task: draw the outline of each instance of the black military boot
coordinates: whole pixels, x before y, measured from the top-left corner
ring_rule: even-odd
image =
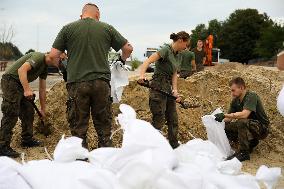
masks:
[[[11,146],[6,145],[1,147],[0,148],[0,156],[5,156],[13,158],[18,158],[20,155],[21,154],[17,152],[10,147]]]
[[[32,147],[37,147],[42,145],[43,144],[39,141],[32,138],[31,139],[25,140],[22,141],[21,146],[24,147],[29,147],[27,148]]]
[[[257,139],[253,139],[249,141],[249,150],[251,154],[253,150],[259,143],[259,140]]]
[[[249,152],[243,151],[239,151],[241,152],[237,152],[231,156],[230,156],[225,160],[230,160],[234,158],[236,158],[240,161],[242,162],[243,161],[250,160],[250,156]]]

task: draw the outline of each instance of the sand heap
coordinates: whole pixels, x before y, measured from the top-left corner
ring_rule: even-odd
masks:
[[[252,156],[255,160],[248,164],[257,164],[251,168],[248,166],[247,171],[255,171],[253,168],[259,164],[266,164],[272,166],[279,166],[284,167],[284,119],[278,112],[276,106],[276,98],[284,82],[284,74],[272,68],[267,68],[255,66],[245,66],[235,63],[230,63],[213,67],[205,71],[195,74],[186,80],[180,79],[178,84],[180,92],[184,97],[191,101],[196,101],[202,106],[198,108],[185,110],[178,107],[179,123],[179,140],[184,143],[191,139],[191,134],[196,137],[205,139],[206,135],[205,130],[201,122],[201,117],[206,114],[210,113],[217,108],[222,107],[226,112],[231,100],[228,82],[232,77],[241,76],[245,79],[250,90],[257,92],[263,101],[265,107],[271,121],[271,133],[268,138],[261,142]],[[63,134],[70,135],[66,118],[66,107],[65,103],[67,99],[67,93],[65,88],[65,84],[62,82],[57,84],[48,92],[47,99],[47,104],[48,120],[52,125],[53,134],[47,138],[36,132],[36,137],[43,140],[48,150],[53,151],[56,144]],[[139,118],[150,122],[151,118],[148,103],[148,90],[136,84],[136,78],[132,78],[130,84],[125,88],[121,103],[125,103],[131,105],[137,112]],[[25,149],[28,159],[35,159],[46,158],[43,147],[34,149]],[[90,125],[88,133],[89,144],[91,148],[95,148],[97,144],[95,131],[90,120]],[[20,135],[20,126],[15,127],[15,134],[13,140],[13,145],[20,151],[24,151],[19,147]],[[117,148],[121,143],[121,131],[115,133],[113,139]],[[113,113],[115,117],[118,113],[118,105],[114,105]],[[113,130],[116,130],[118,127],[114,122]],[[163,131],[166,133],[166,126]]]

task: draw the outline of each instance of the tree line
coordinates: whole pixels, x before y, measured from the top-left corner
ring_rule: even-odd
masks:
[[[209,21],[208,25],[202,24],[197,25],[192,31],[191,37],[191,41],[192,47],[195,47],[196,43],[198,39],[205,40],[211,33],[214,37],[214,47],[221,49],[221,57],[228,59],[231,61],[246,63],[250,60],[259,58],[270,59],[276,56],[277,53],[283,48],[284,36],[284,23],[277,23],[272,20],[266,13],[261,14],[255,9],[238,9],[231,14],[227,19],[223,21],[219,21],[215,19]]]

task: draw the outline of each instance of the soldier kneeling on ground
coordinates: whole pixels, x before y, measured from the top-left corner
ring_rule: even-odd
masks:
[[[22,140],[21,147],[34,147],[39,146],[42,144],[33,138],[33,132],[34,110],[32,105],[30,101],[34,101],[34,94],[29,84],[31,82],[35,80],[39,77],[39,97],[42,115],[45,117],[45,113],[46,107],[45,103],[46,97],[46,79],[48,74],[47,70],[48,66],[54,66],[58,67],[58,65],[53,65],[51,60],[48,54],[37,52],[33,52],[26,55],[19,59],[6,71],[2,77],[1,81],[1,85],[3,93],[3,101],[1,107],[3,115],[1,122],[0,133],[0,156],[6,156],[15,158],[19,157],[20,154],[12,149],[10,146],[12,135],[12,131],[18,120],[19,117],[21,121],[22,132],[21,134]]]
[[[215,120],[220,122],[225,121],[225,131],[227,136],[230,141],[239,142],[239,151],[226,159],[229,160],[235,157],[241,161],[250,160],[250,154],[253,150],[258,144],[260,140],[266,138],[269,132],[269,125],[270,123],[260,98],[256,93],[247,90],[245,82],[242,78],[238,77],[230,81],[231,92],[233,97],[228,114],[221,113],[215,115]]]

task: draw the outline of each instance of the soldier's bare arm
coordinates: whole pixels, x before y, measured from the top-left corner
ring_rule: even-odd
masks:
[[[29,99],[32,99],[33,97],[33,92],[29,85],[29,83],[27,77],[27,72],[31,70],[32,69],[32,65],[31,67],[30,63],[27,62],[23,64],[18,70],[18,72],[19,78],[24,90],[24,96]]]
[[[192,60],[191,63],[192,67],[192,71],[196,71],[197,67],[196,69],[196,64],[195,60]]]
[[[251,113],[251,111],[246,109],[245,108],[242,112],[238,112],[227,114],[225,114],[225,118],[234,119],[247,119]]]
[[[150,64],[151,64],[159,60],[161,57],[158,53],[153,53],[155,54],[152,54],[149,58],[145,60],[141,67],[140,74],[140,79],[145,79],[145,75],[146,71]]]

